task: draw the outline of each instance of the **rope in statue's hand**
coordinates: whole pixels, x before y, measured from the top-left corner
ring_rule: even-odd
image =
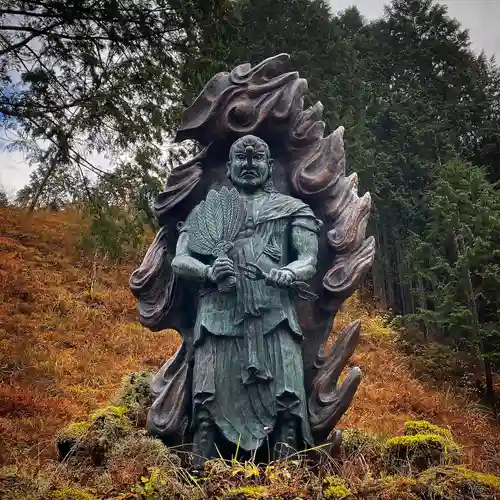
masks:
[[[247,263],[238,266],[238,268],[241,272],[242,275],[251,280],[267,280],[270,276],[262,270],[257,264],[251,263]],[[310,287],[308,283],[301,281],[297,281],[293,280],[288,286],[290,288],[295,291],[298,297],[305,300],[314,300],[318,299],[318,295],[310,291]]]

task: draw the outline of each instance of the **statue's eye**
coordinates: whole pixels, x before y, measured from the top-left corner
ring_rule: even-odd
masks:
[[[254,156],[256,160],[260,161],[264,159],[264,155],[262,153],[258,153],[260,154],[257,154]]]
[[[246,159],[246,156],[242,154],[238,154],[237,156],[236,154],[236,158],[239,160],[243,160]]]

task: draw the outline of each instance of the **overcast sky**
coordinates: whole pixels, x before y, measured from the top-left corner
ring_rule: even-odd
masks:
[[[463,27],[469,30],[473,50],[479,53],[483,48],[488,56],[497,55],[497,59],[500,58],[500,0],[449,0],[438,2],[447,6],[449,15],[457,19]],[[0,185],[4,187],[8,195],[12,196],[16,191],[26,184],[29,178],[30,169],[24,160],[23,155],[17,152],[7,152],[2,150],[5,143],[3,134],[0,130]],[[342,10],[352,5],[356,5],[360,11],[368,20],[383,16],[383,8],[388,0],[329,0],[334,12]],[[92,160],[94,164],[106,169],[109,164],[104,158],[93,156]]]
[[[487,55],[500,54],[500,0],[441,0],[438,3],[448,6],[448,15],[457,19],[463,27],[469,30],[473,49],[478,52],[484,49]],[[362,14],[368,19],[374,19],[382,16],[385,4],[390,3],[386,0],[328,0],[331,5],[334,12],[341,10],[353,5],[356,5]]]

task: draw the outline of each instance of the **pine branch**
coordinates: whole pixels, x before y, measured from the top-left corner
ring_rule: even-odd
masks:
[[[53,29],[64,24],[64,21],[60,21],[55,23],[54,23],[41,30],[37,30],[37,32],[33,32],[33,34],[18,42],[0,51],[0,57],[10,52],[15,51],[25,46],[30,42],[36,38],[47,34]]]

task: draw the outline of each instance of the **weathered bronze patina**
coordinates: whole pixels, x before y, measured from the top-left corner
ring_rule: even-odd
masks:
[[[352,294],[374,259],[374,240],[364,236],[371,203],[369,193],[358,198],[355,173],[346,178],[342,127],[325,138],[321,103],[303,111],[302,97],[308,85],[295,72],[283,73],[281,69],[289,56],[280,54],[253,67],[248,63],[214,77],[189,109],[185,110],[177,139],[196,139],[204,148],[198,156],[173,170],[155,205],[161,228],[139,268],[133,273],[129,285],[138,299],[141,323],[153,330],[175,328],[184,340],[177,353],[161,368],[151,384],[154,401],[148,416],[148,431],[168,444],[193,442],[197,469],[219,449],[230,453],[231,447],[246,451],[269,450],[268,458],[287,457],[291,452],[327,442],[330,433],[350,404],[362,377],[359,369],[353,368],[340,385],[336,384],[358,341],[360,326],[356,321],[339,334],[330,354],[323,350],[340,304]],[[340,433],[332,433],[329,440],[338,443]]]

